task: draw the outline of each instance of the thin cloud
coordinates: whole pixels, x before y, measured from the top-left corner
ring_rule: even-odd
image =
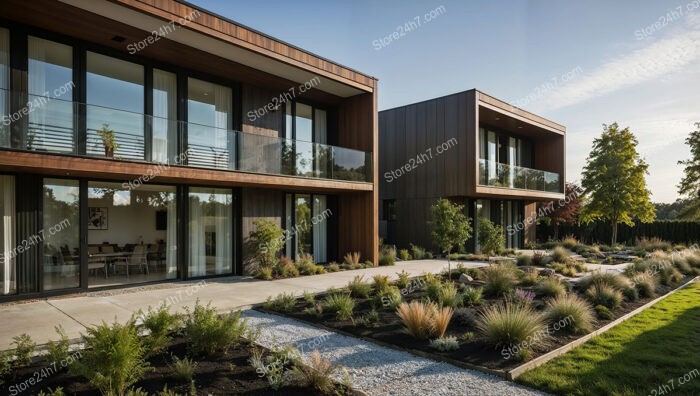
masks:
[[[628,55],[609,61],[587,75],[583,75],[551,92],[534,105],[549,110],[565,107],[613,92],[623,88],[658,78],[677,71],[700,58],[700,31],[687,32],[666,39],[660,40],[644,48],[635,51]]]

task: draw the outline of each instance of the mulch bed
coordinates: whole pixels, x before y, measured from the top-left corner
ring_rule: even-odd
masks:
[[[288,387],[275,391],[269,386],[266,378],[260,376],[248,362],[250,355],[250,347],[244,343],[238,345],[227,352],[209,358],[203,357],[193,358],[198,364],[194,378],[198,395],[215,395],[230,394],[253,395],[305,395],[318,394],[312,388]],[[39,362],[31,366],[17,370],[14,374],[14,378],[7,378],[4,385],[0,386],[0,394],[15,395],[36,395],[40,390],[53,389],[60,386],[67,395],[99,395],[98,391],[84,378],[70,375],[65,369],[43,378],[34,374],[46,367],[46,362]],[[134,385],[134,388],[141,388],[151,394],[161,391],[166,384],[170,390],[180,394],[187,395],[191,385],[174,379],[168,366],[172,362],[171,354],[183,359],[187,354],[187,344],[185,339],[176,337],[166,352],[148,359],[154,370],[147,373],[143,379]],[[10,391],[10,386],[19,384],[33,377],[41,380],[36,384],[18,393]]]
[[[366,326],[360,319],[372,310],[372,304],[371,299],[356,299],[356,304],[352,320],[338,321],[332,313],[324,312],[321,318],[305,313],[304,309],[312,305],[302,299],[298,299],[292,312],[284,313],[268,311],[261,307],[256,309],[266,312],[285,315],[312,324],[358,337],[384,345],[457,364],[463,363],[464,367],[483,368],[487,371],[506,372],[524,363],[513,356],[506,358],[502,353],[502,348],[496,349],[480,340],[475,329],[451,321],[445,336],[454,336],[459,337],[472,330],[476,337],[471,341],[460,340],[460,346],[458,350],[442,352],[430,347],[428,340],[417,340],[405,333],[403,323],[392,309],[378,307],[379,319],[373,326]],[[547,344],[538,343],[531,354],[531,358],[535,358],[567,344],[586,334],[570,334],[563,329],[555,332],[551,325]],[[613,311],[614,317],[609,320],[596,319],[593,330],[600,328],[652,300],[654,298],[646,298],[631,302],[623,301],[621,306]],[[422,289],[403,296],[403,301],[419,300],[427,295]],[[503,300],[483,297],[480,306],[471,308],[476,312],[481,307],[498,303]],[[538,310],[544,306],[544,302],[538,298],[533,301],[533,307]],[[674,288],[661,286],[656,297],[665,294]],[[316,302],[321,302],[326,294],[316,296]],[[688,277],[682,283],[692,278]]]

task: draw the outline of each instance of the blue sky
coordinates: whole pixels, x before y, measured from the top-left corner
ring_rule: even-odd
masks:
[[[676,162],[691,155],[683,139],[700,119],[700,0],[660,1],[492,1],[292,1],[265,1],[191,0],[195,4],[332,60],[376,77],[380,80],[379,105],[381,110],[474,88],[509,102],[521,101],[521,107],[567,126],[567,180],[578,181],[593,139],[602,132],[602,124],[616,121],[632,130],[639,139],[639,150],[651,166],[647,182],[655,202],[673,202],[677,197],[677,185],[682,176],[682,168]],[[422,24],[377,51],[374,41],[390,35],[416,17]],[[442,7],[434,19],[426,22],[425,14]],[[535,100],[522,100],[533,93]]]

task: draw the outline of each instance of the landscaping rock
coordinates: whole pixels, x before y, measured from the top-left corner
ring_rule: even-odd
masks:
[[[556,274],[555,270],[548,268],[542,268],[544,269],[539,269],[539,271],[540,275],[548,277],[554,276]]]
[[[473,282],[475,280],[470,276],[469,275],[462,273],[464,274],[461,274],[458,280],[458,282],[466,284],[469,283]]]

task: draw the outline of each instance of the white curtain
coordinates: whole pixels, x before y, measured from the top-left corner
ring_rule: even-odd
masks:
[[[190,254],[189,271],[189,276],[201,276],[206,275],[205,235],[205,220],[202,214],[202,202],[195,196],[190,195],[189,236],[189,250]]]
[[[313,255],[316,261],[322,263],[327,261],[327,223],[328,219],[323,217],[323,212],[327,211],[327,200],[325,195],[314,195],[314,201],[312,218],[313,242],[313,248],[314,250]]]
[[[517,156],[517,141],[514,137],[509,137],[508,153],[509,177],[509,187],[515,187],[516,167],[518,163]]]
[[[215,142],[214,146],[219,149],[223,149],[227,153],[228,165],[229,169],[234,169],[235,162],[234,135],[230,132],[232,128],[232,118],[230,113],[232,106],[232,96],[231,89],[222,85],[213,84],[215,107]]]
[[[290,258],[292,258],[294,254],[294,238],[290,236],[294,226],[293,221],[293,213],[294,209],[293,200],[293,194],[286,194],[286,221],[285,219],[286,225],[285,231],[289,231],[284,233],[285,241],[285,255]]]
[[[9,56],[9,31],[6,29],[0,28],[0,116],[9,115],[10,111],[9,106]],[[0,147],[9,147],[10,143],[9,126],[0,123]]]
[[[176,146],[177,142],[176,135],[177,131],[176,114],[176,96],[177,82],[175,74],[156,69],[153,69],[153,138],[152,161],[161,163],[165,163],[169,160],[173,161],[177,151]]]
[[[167,220],[166,243],[166,278],[171,279],[177,277],[177,208],[175,194],[169,194],[170,197],[167,206]]]
[[[215,274],[221,274],[230,273],[232,268],[231,252],[232,238],[232,231],[231,194],[217,194],[221,202],[216,203],[215,220],[216,251],[215,268]]]
[[[0,176],[0,185],[2,188],[2,195],[0,195],[0,213],[2,214],[3,222],[0,231],[0,242],[2,242],[2,249],[3,259],[0,263],[0,279],[2,279],[2,294],[7,294],[14,293],[15,289],[14,257],[11,258],[11,252],[15,245],[14,240],[15,191],[14,176]]]

